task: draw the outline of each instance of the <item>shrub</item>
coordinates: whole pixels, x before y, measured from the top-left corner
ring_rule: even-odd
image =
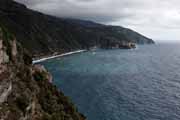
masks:
[[[16,98],[16,104],[18,108],[24,112],[25,111],[26,111],[27,106],[28,108],[29,102],[28,97],[26,95],[22,95]]]
[[[46,73],[42,72],[35,72],[34,75],[33,75],[35,80],[38,81],[45,80],[46,78]]]

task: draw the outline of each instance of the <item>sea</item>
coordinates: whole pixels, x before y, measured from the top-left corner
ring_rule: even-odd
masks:
[[[160,43],[153,45],[140,45],[135,49],[127,50],[123,49],[103,50],[101,49],[72,55],[48,60],[41,63],[43,65],[52,73],[54,83],[59,89],[65,93],[65,95],[70,97],[72,101],[77,107],[79,112],[80,112],[86,116],[88,120],[180,120],[180,44],[170,43]]]

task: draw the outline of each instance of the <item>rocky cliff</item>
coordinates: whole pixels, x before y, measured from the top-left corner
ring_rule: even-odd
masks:
[[[62,92],[58,91],[56,87],[52,85],[52,77],[46,70],[43,66],[37,65],[32,65],[32,60],[27,51],[23,48],[21,46],[16,40],[16,38],[5,29],[0,27],[0,120],[85,120],[85,117],[78,112],[74,105],[70,102],[69,98],[65,96]]]
[[[140,34],[129,29],[117,26],[109,26],[96,23],[90,21],[86,21],[74,19],[69,19],[59,18],[47,15],[28,9],[26,6],[13,1],[14,0],[0,0],[0,22],[15,34],[20,43],[26,48],[35,56],[45,55],[55,53],[53,52],[58,52],[58,53],[70,51],[78,49],[85,49],[90,48],[96,46],[102,47],[104,48],[111,47],[111,43],[119,43],[123,42],[128,43],[128,42],[140,44],[150,44],[154,43],[152,40]]]

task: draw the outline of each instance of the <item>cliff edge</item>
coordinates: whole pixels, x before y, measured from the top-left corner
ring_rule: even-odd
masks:
[[[52,77],[44,67],[39,65],[32,65],[32,60],[27,51],[17,42],[16,38],[5,29],[0,27],[0,119],[3,120],[85,120],[85,117],[77,111],[76,107],[72,103],[62,92],[58,91],[56,87],[52,83]]]

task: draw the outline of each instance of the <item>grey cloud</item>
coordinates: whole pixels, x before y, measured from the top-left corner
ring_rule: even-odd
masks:
[[[14,0],[21,3],[22,3],[26,5],[31,6],[42,3],[42,0]]]
[[[92,20],[97,22],[106,23],[119,20],[124,18],[133,16],[133,14],[131,13],[127,13],[123,10],[127,8],[127,2],[124,0],[123,1],[122,3],[115,0],[113,1],[115,2],[110,2],[107,0],[60,0],[43,0],[43,3],[42,0],[15,0],[17,1],[25,4],[30,8],[46,13],[60,17],[73,17],[83,19],[87,19]]]
[[[82,19],[91,20],[98,22],[107,24],[120,25],[132,28],[149,36],[150,37],[160,39],[156,36],[159,32],[159,34],[168,33],[164,31],[169,31],[169,33],[170,34],[164,34],[164,39],[168,37],[172,36],[172,39],[180,39],[180,34],[179,36],[176,34],[176,38],[174,38],[174,33],[180,32],[180,13],[179,15],[180,7],[179,8],[180,1],[178,0],[124,0],[15,0],[17,1],[26,4],[29,8],[37,10],[42,12],[60,17],[66,17]],[[162,37],[163,35],[159,35]]]

